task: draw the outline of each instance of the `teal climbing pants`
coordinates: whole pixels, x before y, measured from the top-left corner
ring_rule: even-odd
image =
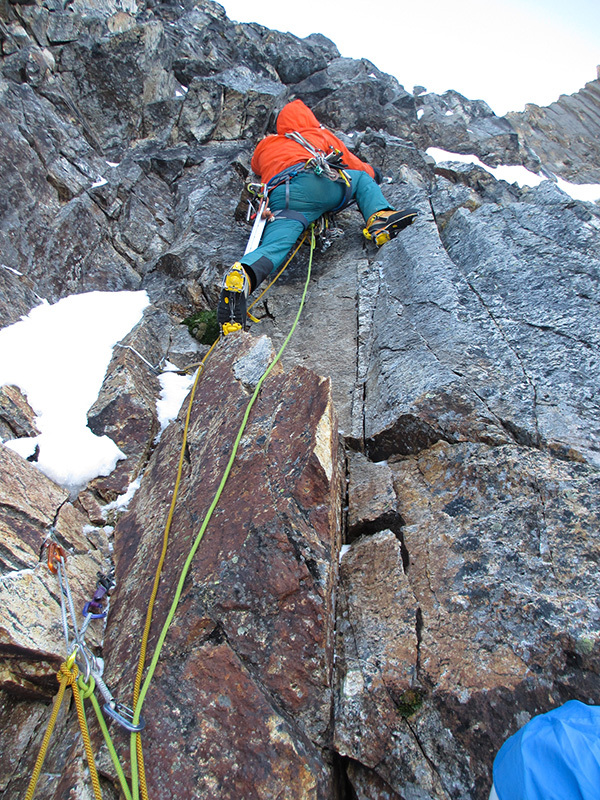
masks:
[[[324,213],[337,209],[343,202],[347,186],[341,181],[333,181],[323,175],[318,176],[312,171],[303,171],[290,180],[287,189],[285,184],[279,185],[269,193],[269,206],[272,212],[286,209],[286,204],[291,211],[298,212],[305,217],[307,224],[315,221]],[[259,248],[243,256],[241,262],[247,269],[254,289],[271,273],[277,270],[305,228],[302,221],[281,216],[266,224]],[[359,170],[344,170],[351,181],[351,198],[355,200],[365,220],[378,211],[391,208],[376,182],[366,172]]]

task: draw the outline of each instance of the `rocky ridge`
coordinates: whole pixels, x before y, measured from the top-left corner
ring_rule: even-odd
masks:
[[[113,437],[128,458],[73,497],[0,444],[2,553],[0,647],[3,747],[0,790],[6,799],[23,795],[50,712],[56,669],[64,658],[58,588],[39,558],[49,531],[66,550],[77,605],[89,597],[98,572],[115,566],[117,582],[105,631],[89,641],[106,659],[105,681],[130,703],[140,637],[179,457],[186,407],[156,442],[158,379],[150,365],[195,363],[206,351],[180,323],[190,312],[214,307],[221,271],[243,251],[248,233],[238,207],[254,144],[271,126],[282,103],[299,96],[364,159],[382,168],[391,203],[419,208],[418,222],[380,250],[364,242],[355,209],[337,215],[335,240],[317,254],[300,328],[260,392],[225,490],[191,566],[144,708],[144,749],[151,797],[419,799],[487,798],[494,752],[528,718],[572,698],[598,704],[600,621],[597,580],[599,491],[598,332],[600,209],[574,200],[549,179],[534,190],[506,184],[475,165],[434,164],[424,151],[431,146],[583,182],[599,181],[597,81],[548,108],[497,119],[486,104],[456,94],[411,94],[368,61],[341,58],[334,44],[318,34],[302,40],[252,24],[233,24],[211,0],[175,4],[38,0],[32,3],[1,2],[0,163],[5,189],[0,207],[1,323],[10,325],[39,302],[91,290],[144,289],[152,301],[139,325],[116,347],[103,388],[88,417],[93,432]],[[184,561],[221,476],[249,396],[292,325],[308,258],[303,250],[258,308],[251,333],[219,343],[197,388],[182,467],[182,481],[150,636],[153,653]],[[75,717],[64,710],[35,797],[92,796]],[[3,387],[0,408],[1,437],[35,435],[35,416],[16,387]],[[119,797],[117,776],[91,720],[104,796]],[[110,505],[139,477],[142,483],[128,511],[119,515]],[[128,738],[113,724],[114,742],[128,769]]]
[[[524,112],[514,112],[507,115],[507,119],[520,137],[528,141],[547,169],[567,179],[573,179],[577,182],[598,182],[600,175],[598,167],[600,153],[596,132],[599,121],[598,108],[600,97],[600,78],[587,83],[583,89],[572,95],[562,95],[556,102],[545,108],[541,108],[533,104],[528,104]]]

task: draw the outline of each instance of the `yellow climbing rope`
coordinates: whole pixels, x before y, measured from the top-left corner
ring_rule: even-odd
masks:
[[[182,569],[172,602],[158,639],[145,680],[134,702],[134,725],[139,722],[144,701],[157,665],[161,650],[174,617],[183,590],[183,586],[193,559],[220,498],[230,473],[252,408],[264,382],[280,359],[296,328],[305,302],[311,275],[313,254],[316,245],[314,230],[314,226],[310,226],[311,246],[306,279],[299,308],[290,330],[274,359],[260,378],[248,403],[221,481]],[[143,800],[148,798],[140,733],[131,733],[131,776],[133,800],[138,800],[138,781]],[[190,400],[184,433],[186,437],[191,409],[191,399]],[[168,521],[169,527],[175,502],[173,498]],[[163,537],[163,552],[166,551],[166,537]],[[159,564],[161,570],[164,558],[161,553]],[[157,569],[155,586],[161,577]],[[180,460],[181,466],[185,445],[183,445]],[[140,672],[138,664],[138,675],[143,671],[143,664]],[[176,488],[180,485],[177,479]]]
[[[140,652],[133,691],[134,723],[139,723],[142,706],[158,661],[161,649],[174,616],[192,560],[219,500],[230,472],[252,407],[264,382],[281,356],[297,325],[304,305],[310,278],[315,242],[314,226],[311,226],[311,247],[306,280],[299,309],[291,329],[275,358],[260,379],[248,404],[222,479],[183,568],[171,607],[163,627],[143,687],[142,683],[153,612],[167,551],[169,536],[180,485],[187,442],[192,406],[198,384],[206,363],[218,340],[211,347],[199,365],[189,399],[175,484],[164,532],[161,552],[157,565],[140,645]],[[32,800],[40,775],[67,686],[71,686],[75,702],[95,799],[102,800],[101,789],[93,755],[83,702],[83,698],[91,700],[124,793],[128,800],[138,798],[138,784],[142,800],[149,800],[145,771],[141,736],[138,731],[131,734],[131,793],[94,694],[94,679],[90,676],[88,684],[84,681],[75,662],[77,650],[64,662],[56,675],[60,685],[24,800]],[[280,277],[291,262],[308,235],[307,231],[279,272],[250,307],[254,306]]]
[[[170,530],[180,485],[192,407],[195,394],[205,363],[219,340],[216,340],[204,357],[199,365],[189,399],[184,428],[176,479],[163,537],[162,549],[157,566],[153,585],[148,605],[144,629],[141,640],[140,651],[133,692],[133,708],[137,704],[139,697],[146,657],[147,647],[154,607],[159,587],[162,570],[166,555]],[[137,755],[140,766],[140,789],[143,800],[148,800],[148,796],[143,763],[143,755],[140,733],[135,734]]]
[[[32,800],[39,779],[50,741],[67,686],[71,686],[76,705],[78,718],[87,758],[94,793],[96,800],[102,800],[101,789],[95,763],[81,695],[77,684],[78,668],[75,662],[76,650],[66,662],[62,663],[57,674],[57,679],[60,683],[59,690],[54,700],[54,705],[27,790],[25,800]]]

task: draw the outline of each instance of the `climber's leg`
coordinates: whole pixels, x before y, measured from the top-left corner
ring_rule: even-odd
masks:
[[[324,176],[317,176],[312,170],[301,173],[291,180],[287,189],[285,183],[272,190],[269,197],[269,206],[272,212],[281,212],[282,215],[267,223],[259,247],[250,253],[244,255],[241,260],[250,278],[252,291],[271,273],[277,270],[305,228],[324,213],[339,206],[344,196],[345,187],[343,183],[332,181]],[[290,219],[284,215],[289,209],[302,219]]]
[[[372,240],[379,246],[392,239],[404,228],[412,224],[418,213],[416,209],[405,209],[397,210],[393,209],[374,180],[365,172],[357,170],[348,170],[352,183],[352,196],[355,198],[366,223],[363,233],[367,239]]]

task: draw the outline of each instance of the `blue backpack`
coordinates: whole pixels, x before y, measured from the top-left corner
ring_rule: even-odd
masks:
[[[574,699],[549,712],[535,717],[503,744],[494,761],[493,770],[494,787],[500,800],[598,800],[600,796],[600,706],[589,706]]]

